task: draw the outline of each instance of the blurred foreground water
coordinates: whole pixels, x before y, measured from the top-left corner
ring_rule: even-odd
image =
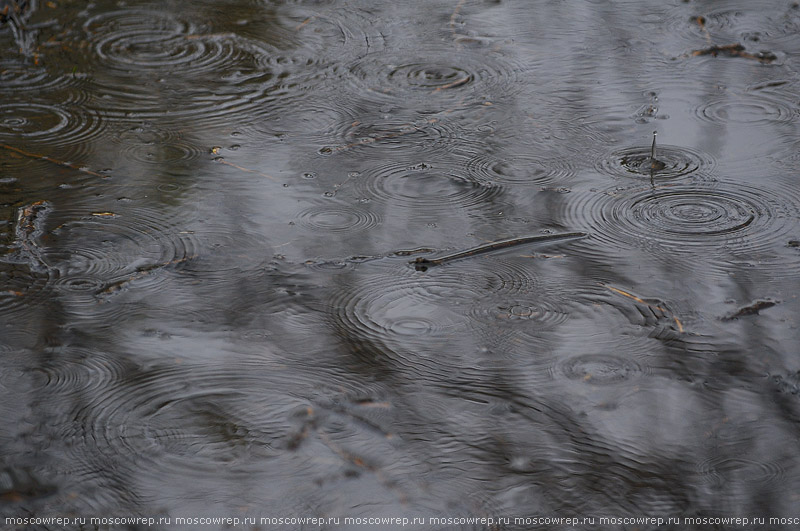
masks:
[[[798,517],[800,410],[800,133],[800,7],[791,1],[550,2],[467,0],[396,2],[350,0],[126,2],[42,2],[0,26],[0,514],[4,516],[342,517],[342,525],[249,528],[349,529],[343,518],[384,516],[513,518],[531,516],[705,516]],[[419,271],[408,263],[507,238],[579,231],[588,238],[509,248]],[[658,131],[655,162],[649,157],[654,130]]]

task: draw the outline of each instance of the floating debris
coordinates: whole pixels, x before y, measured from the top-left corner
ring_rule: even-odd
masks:
[[[645,299],[629,292],[609,285],[601,284],[611,291],[618,294],[633,300],[647,307],[657,321],[665,317],[669,318],[676,324],[678,333],[683,334],[685,330],[682,323],[679,318],[670,311],[663,302]]]
[[[707,21],[705,17],[701,15],[699,16],[691,17],[689,21],[697,24],[704,35],[708,43],[711,44],[711,36],[706,26]]]
[[[758,315],[761,310],[777,305],[780,301],[769,299],[759,299],[746,306],[740,308],[736,311],[728,315],[721,318],[722,321],[729,321],[737,319],[741,317],[752,315]]]
[[[652,172],[663,170],[666,166],[665,163],[656,159],[656,141],[657,133],[655,130],[653,133],[653,139],[651,147],[650,156],[650,168]]]
[[[63,161],[44,155],[33,153],[5,144],[0,144],[0,149],[4,149],[34,160],[43,160],[57,165],[75,170],[94,176],[106,179],[111,175],[105,175],[71,163]]]
[[[589,234],[581,232],[569,232],[571,233],[550,234],[531,236],[498,241],[487,244],[434,259],[418,258],[411,262],[418,271],[426,271],[428,267],[436,266],[448,262],[470,257],[505,248],[532,243],[539,243],[565,239],[586,237]]]
[[[131,283],[147,276],[175,265],[183,264],[196,257],[194,256],[186,256],[181,258],[159,263],[145,265],[137,267],[134,272],[125,278],[106,285],[95,293],[96,297],[103,297],[115,294],[120,292],[127,288]]]
[[[725,45],[716,45],[706,48],[693,51],[689,54],[693,57],[709,55],[716,57],[720,55],[728,57],[740,57],[750,59],[757,60],[763,63],[770,63],[774,61],[778,58],[774,53],[767,51],[763,51],[756,53],[752,53],[745,51],[745,47],[740,43]]]
[[[30,265],[32,269],[37,270],[47,269],[47,264],[43,257],[43,252],[39,245],[39,238],[44,235],[44,224],[47,216],[52,210],[51,203],[41,200],[20,208],[17,214],[17,221],[15,229],[15,240],[11,247],[16,250],[16,259]]]
[[[420,248],[399,250],[392,253],[392,256],[410,256],[416,254],[424,253],[429,252],[434,252],[437,250],[430,248],[424,247],[420,247]]]

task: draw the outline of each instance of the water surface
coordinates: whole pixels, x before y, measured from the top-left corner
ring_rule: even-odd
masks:
[[[800,488],[797,440],[800,435],[799,281],[800,259],[800,108],[798,68],[800,9],[789,1],[621,2],[430,1],[422,3],[353,1],[109,2],[42,3],[19,28],[0,28],[0,342],[0,514],[19,516],[460,516],[704,516],[795,517]],[[508,238],[581,231],[584,239],[514,247],[418,271],[409,263]],[[705,53],[739,43],[747,54]],[[652,132],[658,130],[657,167],[650,163]]]

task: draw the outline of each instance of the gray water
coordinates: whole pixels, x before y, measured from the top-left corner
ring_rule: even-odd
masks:
[[[178,526],[175,518],[223,516],[257,519],[240,529],[394,529],[398,526],[345,524],[345,518],[403,517],[427,519],[405,529],[788,529],[794,526],[600,525],[599,516],[798,518],[800,403],[800,222],[800,7],[791,1],[363,1],[85,2],[64,0],[21,12],[0,27],[0,515],[86,517],[86,525],[0,523],[10,529],[226,529],[226,525]],[[498,240],[580,231],[588,237],[515,246],[419,270],[412,264]],[[171,525],[90,525],[89,517],[168,517]],[[260,517],[340,517],[340,525],[260,524]],[[566,527],[513,519],[536,516],[597,518]],[[433,517],[495,518],[495,524],[436,524]]]

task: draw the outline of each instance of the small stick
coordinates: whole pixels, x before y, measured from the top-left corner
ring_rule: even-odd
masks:
[[[471,79],[468,77],[463,77],[445,85],[438,87],[432,91],[435,93],[443,90],[456,87],[468,82]]]
[[[656,146],[656,139],[657,133],[655,130],[653,133],[653,141],[651,146],[650,169],[650,176],[651,186],[655,187],[654,175],[656,168],[655,150]]]
[[[651,168],[653,165],[653,161],[655,161],[655,155],[656,143],[657,131],[653,131],[653,141],[651,147],[651,155],[650,160],[651,158]]]
[[[563,239],[574,238],[582,238],[587,236],[587,233],[579,232],[570,232],[570,233],[538,235],[511,239],[494,242],[434,259],[420,258],[410,262],[419,268],[441,265],[446,262],[474,256],[501,249],[531,243],[538,243]]]
[[[297,26],[296,25],[295,31],[298,31],[311,22],[316,18],[317,18],[317,14],[313,16],[309,17]]]
[[[174,265],[184,263],[196,257],[194,256],[186,256],[182,258],[175,259],[162,263],[153,264],[136,268],[135,272],[126,278],[107,285],[102,289],[95,293],[96,296],[101,296],[110,295],[121,290],[129,284],[150,274],[155,272],[160,269]]]
[[[749,305],[745,306],[730,314],[720,318],[723,321],[730,321],[738,319],[740,317],[751,315],[759,315],[760,310],[772,307],[779,303],[780,301],[769,299],[763,299],[755,301]]]
[[[607,289],[645,305],[651,309],[651,312],[654,309],[658,310],[664,314],[671,314],[672,319],[677,325],[679,333],[684,333],[684,328],[681,322],[676,315],[673,314],[668,310],[659,306],[651,304],[639,297],[630,293],[609,285],[601,284],[605,286]]]
[[[64,167],[72,169],[94,176],[102,178],[108,178],[110,175],[104,175],[70,163],[62,161],[43,155],[33,153],[5,144],[0,144],[0,148],[5,149],[35,160],[43,160]]]
[[[727,45],[717,45],[707,48],[693,51],[689,54],[685,54],[681,57],[691,56],[693,57],[709,55],[716,57],[721,54],[730,57],[739,57],[757,60],[762,63],[771,63],[779,58],[774,53],[767,51],[761,52],[754,54],[745,51],[745,47],[739,43]]]

